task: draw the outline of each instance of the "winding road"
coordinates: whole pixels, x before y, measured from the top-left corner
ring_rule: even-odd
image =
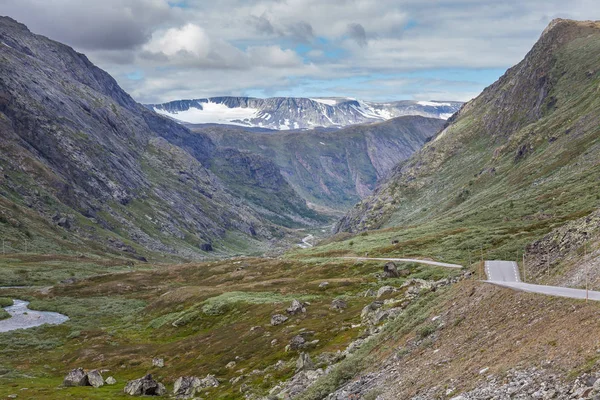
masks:
[[[442,267],[449,268],[455,268],[459,269],[464,267],[457,264],[453,264],[434,261],[418,259],[402,258],[380,258],[358,257],[338,257],[341,259],[349,259],[359,261],[387,261],[406,262],[410,262],[423,264]]]
[[[584,289],[578,289],[562,287],[531,284],[522,282],[519,271],[518,264],[512,261],[491,260],[485,262],[485,272],[487,276],[486,283],[513,289],[532,293],[576,299],[586,299],[600,301],[600,292],[596,291],[587,291]],[[420,259],[400,258],[380,258],[358,257],[340,257],[340,259],[344,259],[360,261],[384,261],[411,262],[449,268],[463,268],[460,265]]]
[[[520,279],[518,266],[515,262],[507,261],[485,261],[485,271],[488,279],[486,282],[496,285],[526,292],[577,299],[586,299],[586,289],[576,289],[563,287],[540,285],[524,283]],[[600,292],[594,291],[588,291],[587,295],[590,300],[600,301]]]

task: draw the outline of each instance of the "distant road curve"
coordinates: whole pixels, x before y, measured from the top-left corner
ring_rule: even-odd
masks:
[[[494,260],[485,262],[485,271],[488,279],[486,282],[499,286],[510,288],[527,292],[576,299],[586,299],[586,289],[579,289],[523,283],[520,278],[518,266],[515,262]],[[594,291],[589,291],[588,294],[590,300],[600,301],[600,292]]]
[[[410,262],[423,264],[436,266],[448,268],[455,268],[460,269],[464,267],[462,265],[446,263],[434,261],[418,259],[402,258],[381,258],[359,257],[338,257],[341,259],[345,259],[361,261],[387,261],[406,262]]]
[[[309,234],[309,235],[303,238],[302,241],[298,246],[304,249],[313,247],[313,245],[311,242],[314,238],[315,237],[311,234]]]

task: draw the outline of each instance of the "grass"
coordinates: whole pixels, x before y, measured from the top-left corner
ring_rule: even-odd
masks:
[[[10,298],[0,297],[0,320],[9,318],[11,315],[2,308],[10,306],[13,304],[13,300]]]
[[[51,399],[82,395],[83,389],[55,390],[68,370],[78,367],[109,369],[120,383],[152,372],[169,387],[178,376],[215,374],[223,383],[218,390],[210,390],[208,397],[218,399],[240,398],[239,385],[245,383],[252,386],[255,393],[262,395],[279,381],[289,378],[293,374],[297,351],[286,352],[285,347],[296,334],[307,332],[309,341],[319,341],[308,349],[314,359],[320,353],[336,353],[362,334],[359,325],[361,310],[374,299],[362,296],[366,289],[374,289],[387,284],[400,286],[405,279],[381,280],[378,276],[384,263],[331,260],[299,261],[284,259],[246,258],[205,263],[150,267],[121,271],[117,264],[113,274],[97,271],[97,275],[85,278],[83,272],[76,283],[56,286],[47,293],[34,288],[12,289],[6,293],[31,302],[31,309],[60,312],[71,318],[60,326],[44,326],[28,330],[0,334],[0,367],[9,372],[0,376],[0,396],[11,394],[12,387],[29,387],[28,395]],[[270,326],[271,314],[285,313],[294,298],[307,303],[307,312],[292,316],[282,325]],[[64,271],[57,265],[54,278],[42,259],[42,265],[30,265],[40,283],[55,281]],[[120,389],[108,388],[90,392],[90,397],[121,398],[122,383]],[[342,297],[347,301],[349,307],[342,312],[329,308],[333,299]],[[152,367],[151,359],[158,356],[164,358],[167,366],[160,370]],[[423,274],[423,266],[411,265],[409,278]],[[30,385],[28,375],[41,378],[45,385]],[[281,359],[287,366],[279,371],[272,368]],[[246,377],[234,386],[227,382],[241,375]],[[224,368],[233,359],[237,364],[235,370]],[[318,286],[324,281],[330,282],[326,289]],[[247,374],[260,369],[261,374]],[[82,263],[81,271],[90,268]]]

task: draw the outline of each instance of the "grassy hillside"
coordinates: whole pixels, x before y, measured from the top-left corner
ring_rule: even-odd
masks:
[[[597,191],[600,168],[600,101],[597,94],[600,81],[600,24],[558,20],[548,28],[526,58],[461,110],[446,129],[411,158],[396,167],[388,180],[379,187],[373,195],[356,206],[337,226],[338,232],[357,232],[384,228],[364,239],[355,240],[361,251],[370,251],[374,254],[398,254],[405,251],[437,255],[450,260],[468,261],[470,252],[475,259],[482,250],[490,257],[517,258],[517,251],[523,251],[526,245],[569,221],[579,219],[600,207],[600,198]],[[352,251],[347,241],[328,246],[334,249]],[[429,237],[418,246],[419,237]],[[399,245],[392,245],[392,240],[399,240]]]

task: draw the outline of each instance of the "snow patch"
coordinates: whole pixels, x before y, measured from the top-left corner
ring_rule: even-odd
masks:
[[[311,98],[309,99],[315,102],[331,106],[334,106],[338,104],[338,101],[334,99],[320,98]]]
[[[212,123],[222,123],[227,124],[246,125],[233,121],[242,121],[252,119],[257,117],[258,109],[250,108],[230,108],[224,104],[210,102],[206,103],[201,103],[203,109],[195,108],[190,108],[184,111],[172,113],[154,107],[154,111],[160,114],[186,122],[195,124]]]
[[[416,103],[422,106],[439,107],[440,107],[444,106],[449,107],[453,105],[449,103],[442,103],[427,101],[419,101]]]

